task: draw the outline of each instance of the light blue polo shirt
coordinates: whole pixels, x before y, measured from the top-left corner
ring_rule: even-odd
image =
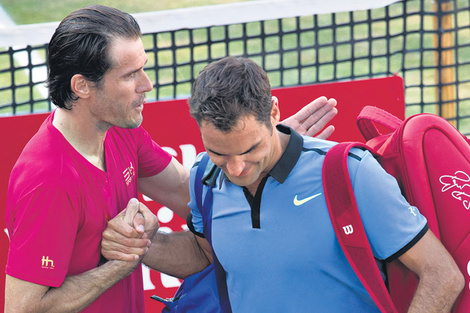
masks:
[[[292,134],[286,150],[267,178],[259,187],[255,197],[251,197],[245,189],[230,182],[221,171],[213,191],[212,232],[212,244],[219,260],[226,271],[229,296],[234,313],[285,312],[379,312],[349,264],[336,238],[330,219],[324,196],[322,181],[322,166],[326,152],[335,143],[308,137],[303,137],[289,128],[279,127],[279,131]],[[426,219],[402,197],[396,180],[385,172],[369,152],[355,149],[348,161],[348,165],[359,211],[375,257],[381,260],[398,257],[423,236],[427,229]],[[194,194],[194,183],[195,167],[191,171],[190,191],[191,195],[192,222],[195,232],[203,233],[202,218],[196,206]]]

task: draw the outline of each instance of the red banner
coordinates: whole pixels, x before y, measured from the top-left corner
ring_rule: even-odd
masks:
[[[279,98],[282,119],[286,118],[317,97],[324,96],[337,99],[339,112],[333,121],[336,130],[330,139],[336,141],[353,140],[364,141],[356,126],[356,118],[363,105],[373,105],[382,108],[399,117],[404,118],[404,104],[403,81],[399,76],[385,78],[323,84],[307,86],[275,89],[272,94]],[[196,124],[189,115],[186,98],[181,100],[161,101],[145,104],[143,127],[151,134],[152,138],[169,152],[187,168],[191,167],[197,154],[203,151],[199,130]],[[0,172],[0,217],[0,228],[5,231],[0,237],[0,268],[4,269],[6,262],[8,247],[8,240],[5,221],[5,211],[6,193],[10,171],[26,143],[37,130],[47,114],[30,115],[0,118],[0,138],[3,148],[0,152],[1,157]],[[149,299],[151,295],[156,294],[162,297],[172,297],[180,283],[178,279],[148,269],[144,266],[144,284],[147,312],[159,312],[163,306],[155,300]],[[141,196],[141,200],[160,218],[161,230],[168,231],[180,231],[186,227],[184,220],[174,214],[168,209],[151,200]],[[4,283],[5,275],[0,275],[0,299],[2,308],[4,301]]]

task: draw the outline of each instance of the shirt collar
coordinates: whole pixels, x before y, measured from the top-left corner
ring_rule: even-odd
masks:
[[[300,156],[302,150],[303,144],[303,139],[301,135],[292,129],[286,126],[282,125],[277,125],[277,130],[285,134],[290,134],[289,142],[284,152],[281,157],[273,168],[269,173],[269,175],[276,179],[279,183],[283,183],[285,181],[297,162]]]
[[[301,135],[289,127],[280,124],[276,126],[277,130],[285,134],[290,135],[289,141],[287,146],[281,157],[276,164],[267,175],[274,177],[273,178],[281,184],[285,181],[297,162],[300,156],[303,146],[303,139]],[[229,180],[223,172],[222,172],[219,183],[219,189],[222,185],[222,181],[225,179]]]

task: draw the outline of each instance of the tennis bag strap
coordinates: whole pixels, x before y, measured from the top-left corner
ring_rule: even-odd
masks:
[[[322,172],[325,196],[332,223],[339,242],[350,264],[367,291],[382,313],[397,313],[376,263],[369,244],[357,207],[347,165],[348,154],[351,148],[355,147],[370,150],[366,145],[360,143],[350,142],[344,142],[336,145],[329,149],[324,161]]]
[[[204,155],[199,163],[196,173],[195,182],[195,192],[196,202],[203,219],[203,232],[205,237],[212,246],[211,234],[212,214],[212,189],[215,185],[215,181],[221,168],[216,167],[210,160],[209,155],[205,154]],[[228,295],[226,280],[226,273],[216,256],[214,249],[212,249],[213,253],[213,262],[215,270],[219,299],[222,312],[227,313],[231,313],[231,307]],[[204,199],[202,201],[203,193],[203,186],[205,185],[207,189]]]
[[[378,151],[381,156],[381,165],[390,174],[396,178],[404,196],[410,204],[418,208],[421,214],[425,216],[430,230],[438,237],[454,259],[465,278],[466,287],[452,307],[452,313],[466,313],[470,312],[470,204],[469,182],[470,178],[470,140],[445,119],[434,114],[421,113],[410,116],[403,121],[378,107],[365,106],[357,117],[357,126],[367,140],[366,145]],[[418,284],[418,280],[415,274],[397,260],[387,264],[388,289],[398,311],[407,312]],[[383,135],[375,131],[376,127],[370,124],[375,124],[385,131]]]
[[[361,111],[357,118],[357,123],[358,127],[366,141],[368,141],[372,139],[382,135],[382,134],[377,127],[376,124],[384,126],[387,129],[393,131],[399,127],[403,122],[401,119],[386,111],[372,106],[365,106]]]

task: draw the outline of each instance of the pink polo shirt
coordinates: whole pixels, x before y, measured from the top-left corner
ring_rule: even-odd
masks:
[[[107,132],[105,143],[106,162],[107,172],[102,171],[89,162],[73,148],[58,130],[52,124],[53,112],[25,147],[11,173],[7,197],[6,220],[10,237],[10,244],[6,269],[7,274],[20,279],[52,287],[59,287],[67,276],[76,275],[97,267],[100,257],[100,240],[108,219],[117,215],[127,204],[130,198],[138,196],[137,177],[148,177],[160,173],[170,162],[171,156],[152,140],[147,132],[141,127],[134,129],[124,129],[113,127]],[[144,312],[144,307],[142,273],[140,265],[132,274],[112,287],[87,308],[83,312]]]

